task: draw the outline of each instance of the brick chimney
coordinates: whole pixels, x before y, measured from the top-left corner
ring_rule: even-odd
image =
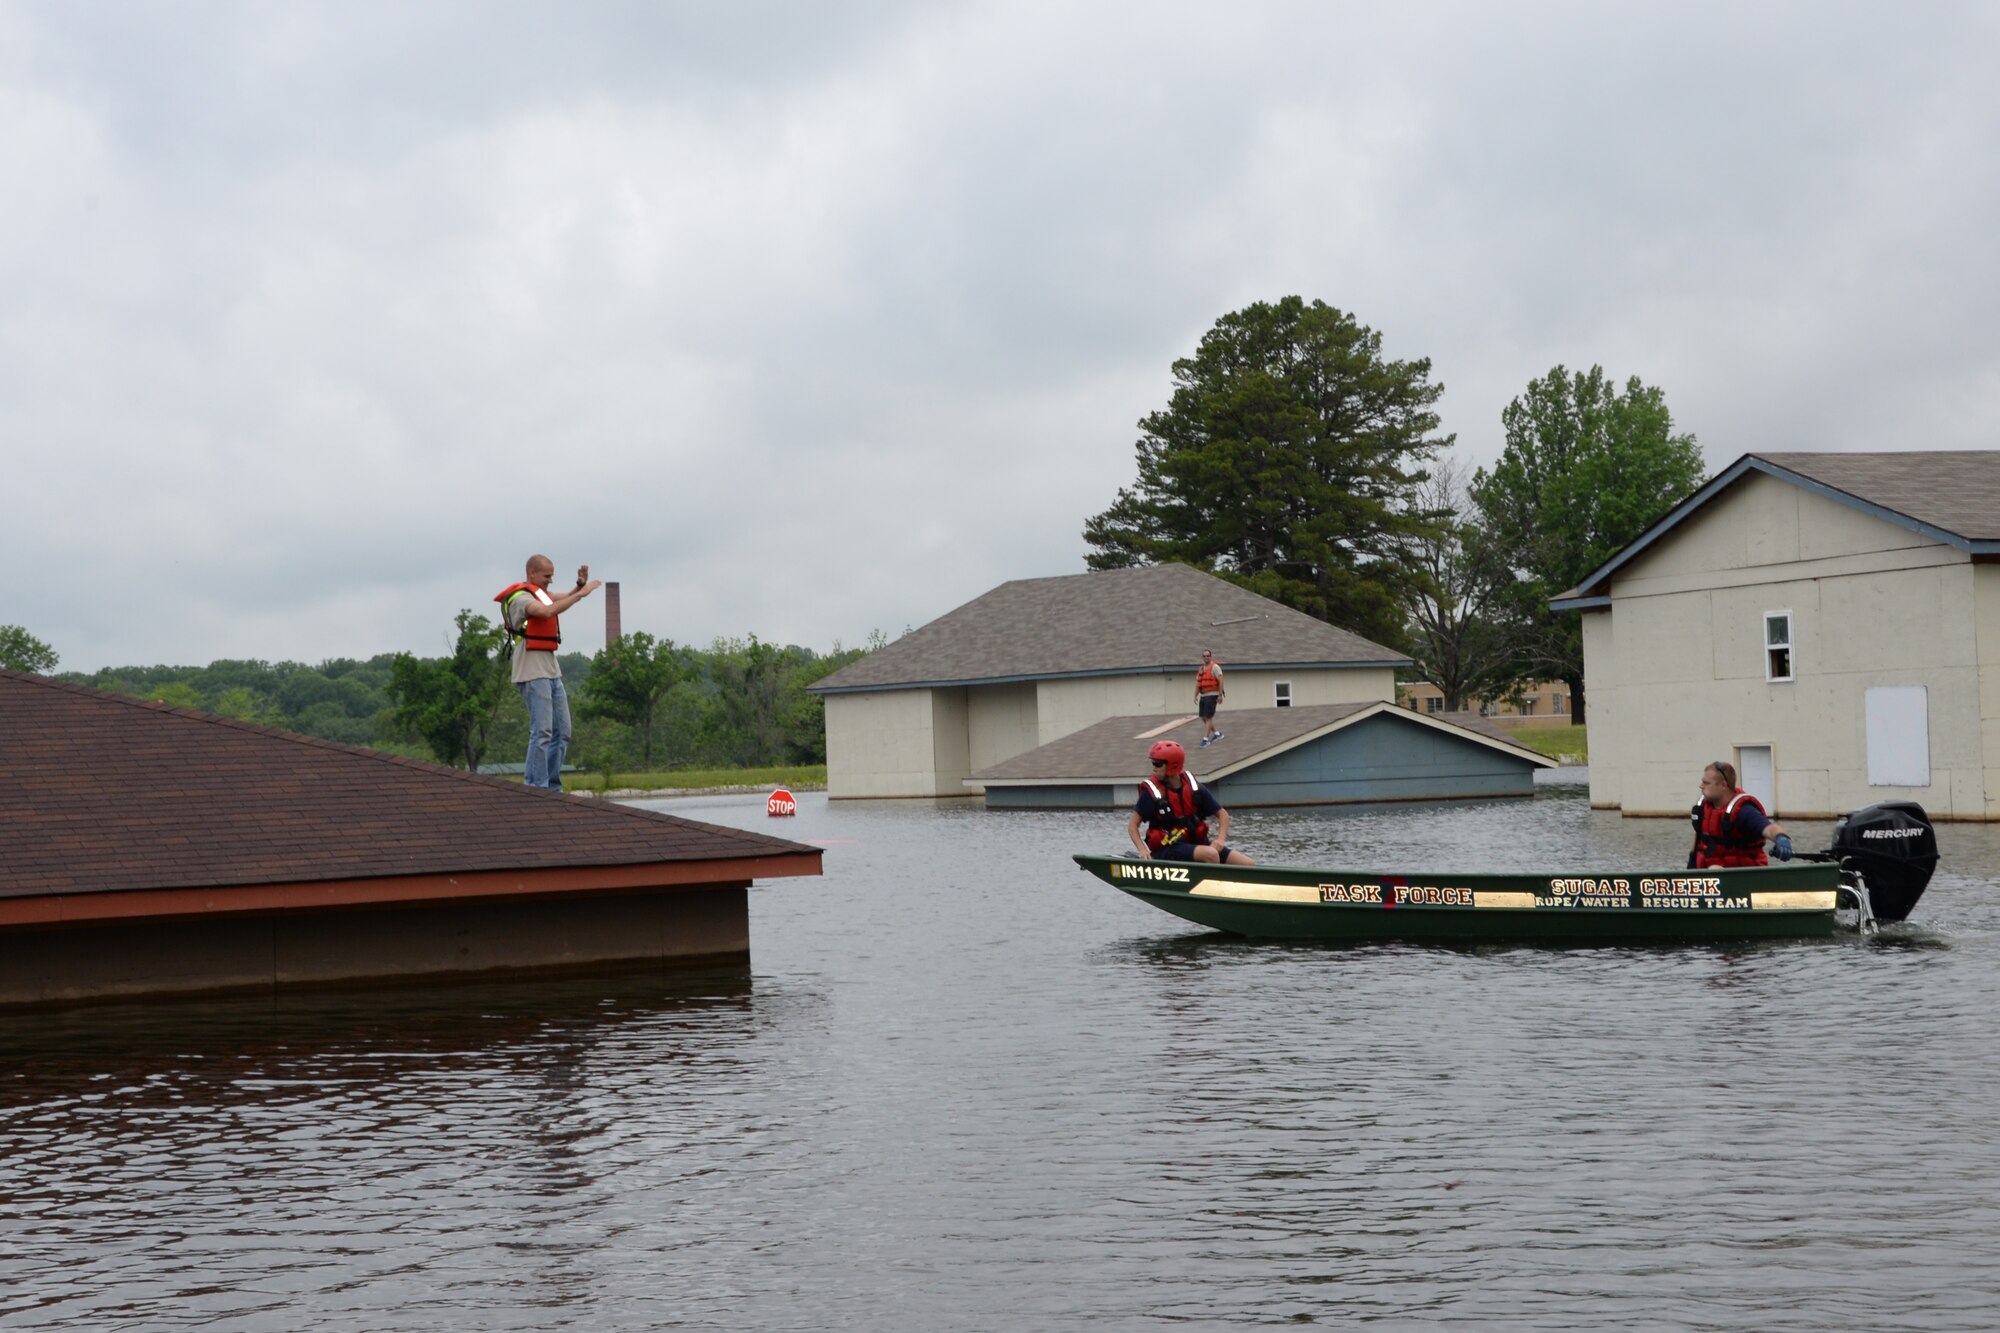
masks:
[[[620,584],[614,580],[604,583],[605,603],[605,643],[607,647],[616,642],[622,635],[620,596]]]

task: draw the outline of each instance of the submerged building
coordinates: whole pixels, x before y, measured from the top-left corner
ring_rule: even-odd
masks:
[[[747,888],[753,880],[820,874],[821,849],[611,803],[525,788],[514,783],[18,673],[0,672],[0,802],[0,1004],[566,967],[677,962],[748,954]]]
[[[2000,820],[2000,451],[1745,454],[1551,605],[1582,612],[1593,805],[1637,815],[1685,816],[1702,766],[1719,758],[1735,763],[1745,787],[1781,816],[1826,818],[1886,799],[1915,799],[1938,819]]]
[[[1008,582],[812,685],[825,699],[830,797],[976,796],[975,774],[1108,718],[1192,711],[1196,665],[1204,648],[1224,667],[1228,711],[1394,700],[1394,670],[1409,663],[1401,654],[1189,566],[1171,564]]]

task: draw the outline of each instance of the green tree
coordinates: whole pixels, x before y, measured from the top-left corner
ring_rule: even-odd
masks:
[[[635,729],[641,738],[642,763],[646,771],[652,771],[656,722],[662,704],[674,687],[691,675],[690,653],[667,639],[656,639],[645,632],[632,632],[607,645],[592,659],[592,668],[582,687],[582,715],[593,718],[607,718]]]
[[[1403,639],[1407,543],[1430,528],[1411,500],[1427,459],[1454,437],[1436,435],[1441,385],[1431,384],[1429,360],[1385,360],[1380,335],[1338,309],[1294,296],[1224,315],[1203,338],[1194,356],[1175,361],[1170,405],[1141,419],[1136,449],[1138,480],[1084,527],[1090,569],[1107,569],[1177,560],[1202,567],[1329,622],[1393,645]]]
[[[1513,575],[1493,560],[1480,530],[1466,519],[1467,502],[1458,462],[1448,459],[1439,461],[1417,495],[1421,511],[1436,524],[1432,533],[1411,542],[1409,549],[1414,578],[1407,595],[1409,649],[1415,676],[1439,688],[1446,711],[1456,711],[1500,693],[1511,683],[1516,640],[1504,602]]]
[[[1585,708],[1580,612],[1551,612],[1547,602],[1581,581],[1697,487],[1705,470],[1693,434],[1676,432],[1662,392],[1632,376],[1620,390],[1597,367],[1574,373],[1559,365],[1534,382],[1502,412],[1506,447],[1492,471],[1476,472],[1470,492],[1492,557],[1512,573],[1502,596],[1520,632],[1512,668],[1514,681],[1561,679],[1569,685],[1573,715],[1582,722]]]
[[[433,660],[420,659],[403,652],[392,659],[388,695],[392,705],[391,725],[399,734],[422,742],[439,762],[477,769],[495,723],[512,694],[510,687],[511,663],[501,650],[502,631],[468,608],[455,617],[458,634],[452,658]]]
[[[0,625],[0,669],[47,675],[54,671],[59,659],[54,649],[19,626]]]
[[[185,681],[169,681],[145,692],[144,697],[151,701],[161,702],[176,707],[199,709],[203,704],[200,694],[194,687]]]

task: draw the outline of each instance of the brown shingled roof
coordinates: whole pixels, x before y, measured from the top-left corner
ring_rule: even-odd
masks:
[[[17,673],[0,671],[0,804],[0,900],[44,895],[324,882],[491,871],[518,872],[519,892],[540,872],[728,860],[737,879],[764,872],[742,866],[762,862],[775,874],[815,873],[821,849],[606,802],[532,790],[501,780]]]
[[[1555,762],[1522,746],[1505,731],[1481,719],[1455,717],[1450,723],[1380,701],[1343,704],[1228,710],[1223,740],[1207,748],[1198,747],[1203,728],[1196,714],[1175,719],[1143,714],[1108,719],[970,775],[971,781],[985,784],[1032,783],[1132,782],[1146,773],[1146,752],[1152,742],[1163,739],[1179,741],[1186,751],[1188,767],[1201,779],[1220,779],[1244,770],[1313,739],[1382,712],[1413,724],[1459,733],[1532,762],[1536,767],[1553,767]]]
[[[1190,670],[1206,647],[1223,666],[1372,666],[1408,664],[1404,655],[1189,566],[1169,564],[1008,582],[819,681],[811,690],[829,692],[1145,671]]]
[[[2000,450],[1830,453],[1826,452],[1756,453],[1755,457],[1851,496],[1970,540],[2000,540]]]

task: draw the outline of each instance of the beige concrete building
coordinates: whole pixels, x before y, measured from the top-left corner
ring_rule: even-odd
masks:
[[[1583,612],[1592,805],[1636,815],[1686,816],[1703,766],[1716,758],[1735,761],[1745,785],[1782,817],[1828,817],[1885,799],[1916,799],[1937,819],[2000,819],[2000,563],[2000,451],[1745,455],[1552,605]]]
[[[1408,661],[1396,652],[1185,565],[1164,565],[1008,582],[811,686],[825,700],[831,798],[963,796],[981,792],[965,781],[974,774],[1113,716],[1193,714],[1195,667],[1205,647],[1223,668],[1227,695],[1219,718],[1226,732],[1229,709],[1394,701],[1394,670]]]

